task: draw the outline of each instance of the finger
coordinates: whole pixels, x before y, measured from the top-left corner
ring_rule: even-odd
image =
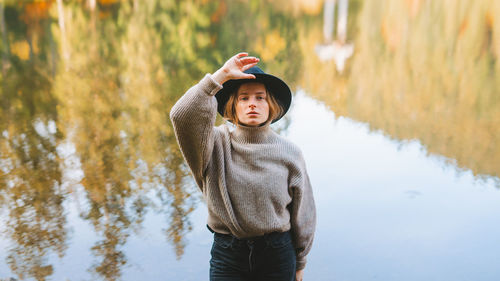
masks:
[[[254,63],[248,64],[242,67],[242,71],[243,71],[247,70],[256,65],[257,65],[258,62],[256,62]]]
[[[246,74],[242,75],[238,78],[241,79],[254,79],[256,78],[255,75],[251,74]]]
[[[252,63],[260,61],[260,59],[255,57],[243,57],[245,58],[241,58],[240,61],[241,62],[244,64]]]
[[[236,58],[240,58],[246,56],[248,56],[248,53],[246,52],[240,52],[242,53],[238,53],[236,56]]]

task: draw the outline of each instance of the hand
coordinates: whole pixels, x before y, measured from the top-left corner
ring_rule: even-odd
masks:
[[[303,279],[304,269],[300,269],[302,270],[297,270],[296,273],[296,281],[303,281]]]
[[[227,81],[233,79],[255,79],[255,76],[251,74],[247,74],[242,72],[256,65],[259,61],[259,59],[255,57],[248,56],[249,53],[243,52],[237,54],[226,61],[224,65],[212,75],[212,78],[219,83],[222,84]]]

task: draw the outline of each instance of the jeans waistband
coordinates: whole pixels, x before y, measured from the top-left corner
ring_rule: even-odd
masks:
[[[207,225],[207,228],[213,233],[218,236],[222,237],[231,238],[237,241],[256,241],[268,239],[272,239],[281,235],[286,235],[290,231],[282,232],[273,232],[265,234],[261,236],[250,237],[246,238],[238,238],[235,236],[231,234],[224,234],[216,232]]]

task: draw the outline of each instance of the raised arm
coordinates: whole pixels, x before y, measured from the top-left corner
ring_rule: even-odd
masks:
[[[231,58],[218,70],[213,75],[207,74],[200,82],[189,89],[176,103],[172,108],[170,112],[170,116],[176,137],[183,155],[191,170],[199,187],[202,188],[202,178],[209,162],[214,143],[214,127],[217,111],[217,102],[214,96],[222,87],[223,82],[232,79],[252,79],[256,77],[242,72],[257,64],[260,59],[253,57],[248,57],[246,53],[239,53]]]
[[[248,57],[248,53],[243,52],[237,54],[229,59],[220,69],[215,72],[213,76],[214,80],[221,84],[229,80],[234,79],[255,79],[255,76],[251,74],[247,74],[242,72],[256,65],[259,61],[259,59],[255,57]]]

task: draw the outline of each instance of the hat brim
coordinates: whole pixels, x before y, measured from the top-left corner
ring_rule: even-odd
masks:
[[[224,116],[224,111],[226,104],[229,99],[230,95],[234,93],[238,89],[241,84],[252,82],[258,82],[263,83],[266,87],[276,99],[283,110],[282,114],[276,118],[270,123],[276,122],[284,116],[288,110],[291,104],[292,95],[290,89],[286,83],[279,78],[275,76],[269,74],[257,73],[251,73],[257,78],[253,79],[239,79],[226,81],[223,85],[223,88],[215,94],[218,104],[218,111],[221,116]]]

